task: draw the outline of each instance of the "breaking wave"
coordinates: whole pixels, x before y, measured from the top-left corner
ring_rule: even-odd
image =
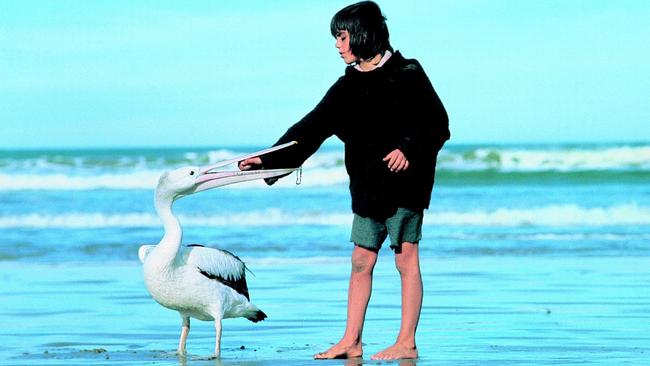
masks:
[[[642,181],[650,178],[650,145],[638,144],[622,145],[500,146],[451,146],[443,148],[438,159],[438,178],[452,184],[519,181],[544,182],[551,180],[592,181]],[[196,149],[192,150],[174,149],[133,149],[129,150],[65,151],[36,151],[30,152],[0,151],[0,191],[27,190],[82,190],[105,189],[153,189],[159,177],[164,171],[187,165],[203,165],[222,160],[229,159],[254,150],[226,149]],[[302,183],[306,186],[326,186],[347,184],[348,180],[344,165],[342,148],[329,147],[322,149],[305,162]],[[227,187],[238,188],[264,187],[262,182],[250,182]],[[281,187],[292,186],[295,180],[291,178],[284,178],[277,185]],[[232,165],[225,169],[237,169]]]
[[[460,147],[455,151],[443,151],[439,158],[439,164],[443,169],[464,171],[471,170],[495,170],[503,172],[537,172],[548,171],[565,172],[613,170],[650,171],[650,146],[644,145],[624,145],[618,146],[584,145],[566,146],[487,147],[476,147],[464,148]]]
[[[470,226],[485,227],[569,227],[577,226],[586,227],[600,227],[630,225],[650,225],[650,208],[631,203],[615,205],[607,207],[583,207],[576,205],[550,205],[525,209],[511,208],[502,208],[494,210],[456,211],[430,211],[425,216],[425,225],[460,227]],[[336,226],[351,226],[352,217],[350,213],[321,213],[316,211],[300,212],[293,211],[289,212],[278,209],[267,209],[257,211],[200,215],[178,215],[184,226],[205,226],[214,227],[237,226],[251,226],[255,227],[308,225]],[[113,214],[81,212],[77,213],[45,214],[36,213],[0,216],[0,229],[18,228],[120,228],[161,227],[160,219],[153,213],[119,213]]]

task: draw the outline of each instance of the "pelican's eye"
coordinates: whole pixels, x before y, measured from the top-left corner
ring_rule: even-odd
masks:
[[[192,170],[191,172],[190,170],[190,175],[194,175],[195,173],[196,172]]]

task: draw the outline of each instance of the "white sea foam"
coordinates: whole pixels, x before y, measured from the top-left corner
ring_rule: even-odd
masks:
[[[531,147],[525,148],[491,147],[482,147],[467,151],[443,150],[440,155],[439,167],[443,169],[466,171],[479,171],[489,169],[505,172],[570,171],[628,170],[650,170],[650,146],[611,146],[609,147]]]
[[[640,206],[636,204],[621,204],[607,207],[595,207],[591,208],[572,205],[553,205],[523,209],[503,208],[490,211],[479,210],[471,211],[442,211],[428,212],[425,216],[425,225],[460,227],[472,226],[489,227],[572,227],[576,226],[599,227],[633,225],[650,225],[650,207]],[[229,227],[234,226],[264,227],[275,226],[303,225],[346,226],[351,225],[351,214],[347,212],[343,213],[323,213],[316,211],[287,212],[279,209],[268,209],[257,211],[208,215],[179,215],[183,226]],[[119,214],[71,212],[51,215],[34,213],[17,215],[0,216],[0,228],[98,228],[161,227],[161,222],[154,213],[125,213]]]
[[[262,257],[260,258],[250,257],[245,260],[247,265],[257,266],[294,265],[313,265],[342,264],[348,264],[350,260],[348,257],[342,256],[317,256],[313,257]]]
[[[79,213],[75,212],[52,215],[34,213],[14,216],[9,215],[0,217],[0,228],[99,228],[122,227],[159,227],[163,225],[157,215],[150,213],[134,213],[116,214],[94,213]],[[351,221],[351,214],[332,214],[322,215],[315,213],[307,213],[297,216],[275,209],[238,213],[232,213],[224,215],[179,215],[180,220],[184,226],[209,226],[213,227],[236,226],[269,226],[298,225],[348,225]]]
[[[80,190],[103,189],[153,189],[161,172],[187,165],[200,165],[240,156],[241,152],[226,149],[205,151],[190,151],[170,153],[163,151],[158,154],[153,152],[127,151],[115,156],[108,151],[93,155],[82,151],[75,155],[61,155],[57,153],[41,153],[28,157],[0,157],[0,191],[25,190]],[[609,171],[650,172],[650,146],[645,145],[601,146],[556,147],[552,146],[544,147],[471,147],[453,146],[443,149],[438,158],[438,170],[444,172],[482,172],[487,171],[509,173]],[[302,184],[306,186],[323,186],[347,184],[348,180],[343,161],[344,154],[342,149],[330,149],[319,151],[305,162],[303,171]],[[227,187],[230,189],[264,187],[263,182],[251,182]],[[277,186],[291,186],[295,179],[286,178],[279,181]],[[238,169],[233,165],[223,168],[229,170]]]
[[[106,173],[95,175],[70,175],[61,173],[55,174],[6,174],[0,173],[0,190],[8,191],[27,190],[82,190],[105,189],[154,189],[162,171],[141,170],[127,173],[111,174]],[[340,167],[331,170],[321,169],[314,169],[308,173],[302,172],[301,185],[308,186],[328,186],[347,183],[348,178],[344,168]],[[226,186],[220,189],[241,189],[267,187],[262,180],[257,180]],[[276,183],[275,187],[290,187],[296,184],[296,172],[292,176],[282,179]]]
[[[598,232],[574,232],[560,233],[556,232],[546,233],[548,232],[538,233],[504,232],[491,233],[479,232],[481,233],[471,232],[455,232],[442,235],[442,237],[448,239],[461,240],[480,241],[521,240],[533,242],[537,241],[570,242],[576,242],[585,240],[592,241],[609,241],[616,242],[624,240],[650,240],[650,233],[620,233]]]
[[[70,175],[61,173],[55,174],[45,174],[41,175],[37,174],[0,174],[0,190],[74,190],[111,189],[153,189],[158,181],[159,172],[145,170],[143,171],[137,171],[127,174],[107,174],[109,173],[94,175]]]
[[[519,209],[503,208],[492,210],[477,210],[466,212],[438,212],[428,215],[429,222],[442,225],[453,225],[460,226],[464,225],[487,226],[549,226],[553,227],[572,226],[605,226],[628,225],[641,225],[650,224],[650,208],[631,203],[629,204],[622,204],[606,207],[583,207],[576,205],[552,205]]]

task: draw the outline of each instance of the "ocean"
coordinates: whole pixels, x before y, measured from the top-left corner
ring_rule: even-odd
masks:
[[[425,286],[425,299],[419,335],[420,364],[569,364],[650,363],[650,273],[650,143],[612,143],[604,144],[490,145],[448,145],[440,152],[432,202],[425,214],[420,252]],[[161,172],[186,165],[204,165],[264,148],[262,147],[67,150],[0,150],[0,364],[97,364],[121,361],[126,364],[179,364],[174,354],[180,323],[177,315],[150,300],[142,283],[137,251],[141,244],[156,244],[162,236],[162,226],[153,208],[153,191]],[[269,314],[269,320],[259,324],[230,319],[224,322],[224,364],[311,364],[311,355],[326,348],[342,334],[345,321],[345,302],[351,245],[348,241],[352,215],[341,146],[324,146],[304,164],[300,178],[295,173],[270,187],[260,181],[231,185],[183,198],[173,205],[183,227],[185,244],[199,243],[226,249],[244,259],[254,274],[249,278],[252,300]],[[368,316],[367,356],[391,344],[399,326],[399,283],[387,245],[380,253],[375,289]],[[210,354],[213,328],[205,322],[190,333],[187,350],[194,355]]]

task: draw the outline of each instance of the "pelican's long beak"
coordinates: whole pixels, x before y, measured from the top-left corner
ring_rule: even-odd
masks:
[[[290,168],[286,169],[259,170],[249,171],[237,171],[215,172],[206,172],[197,178],[197,184],[194,192],[198,192],[213,188],[236,183],[258,179],[272,178],[277,176],[286,175],[298,169],[299,168]]]
[[[202,168],[199,170],[194,192],[198,192],[213,188],[236,183],[258,179],[263,179],[276,177],[289,174],[299,168],[276,169],[262,170],[234,171],[213,171],[217,168],[222,167],[253,157],[259,156],[291,146],[298,142],[293,141],[288,143],[276,146],[256,152],[216,163]]]

